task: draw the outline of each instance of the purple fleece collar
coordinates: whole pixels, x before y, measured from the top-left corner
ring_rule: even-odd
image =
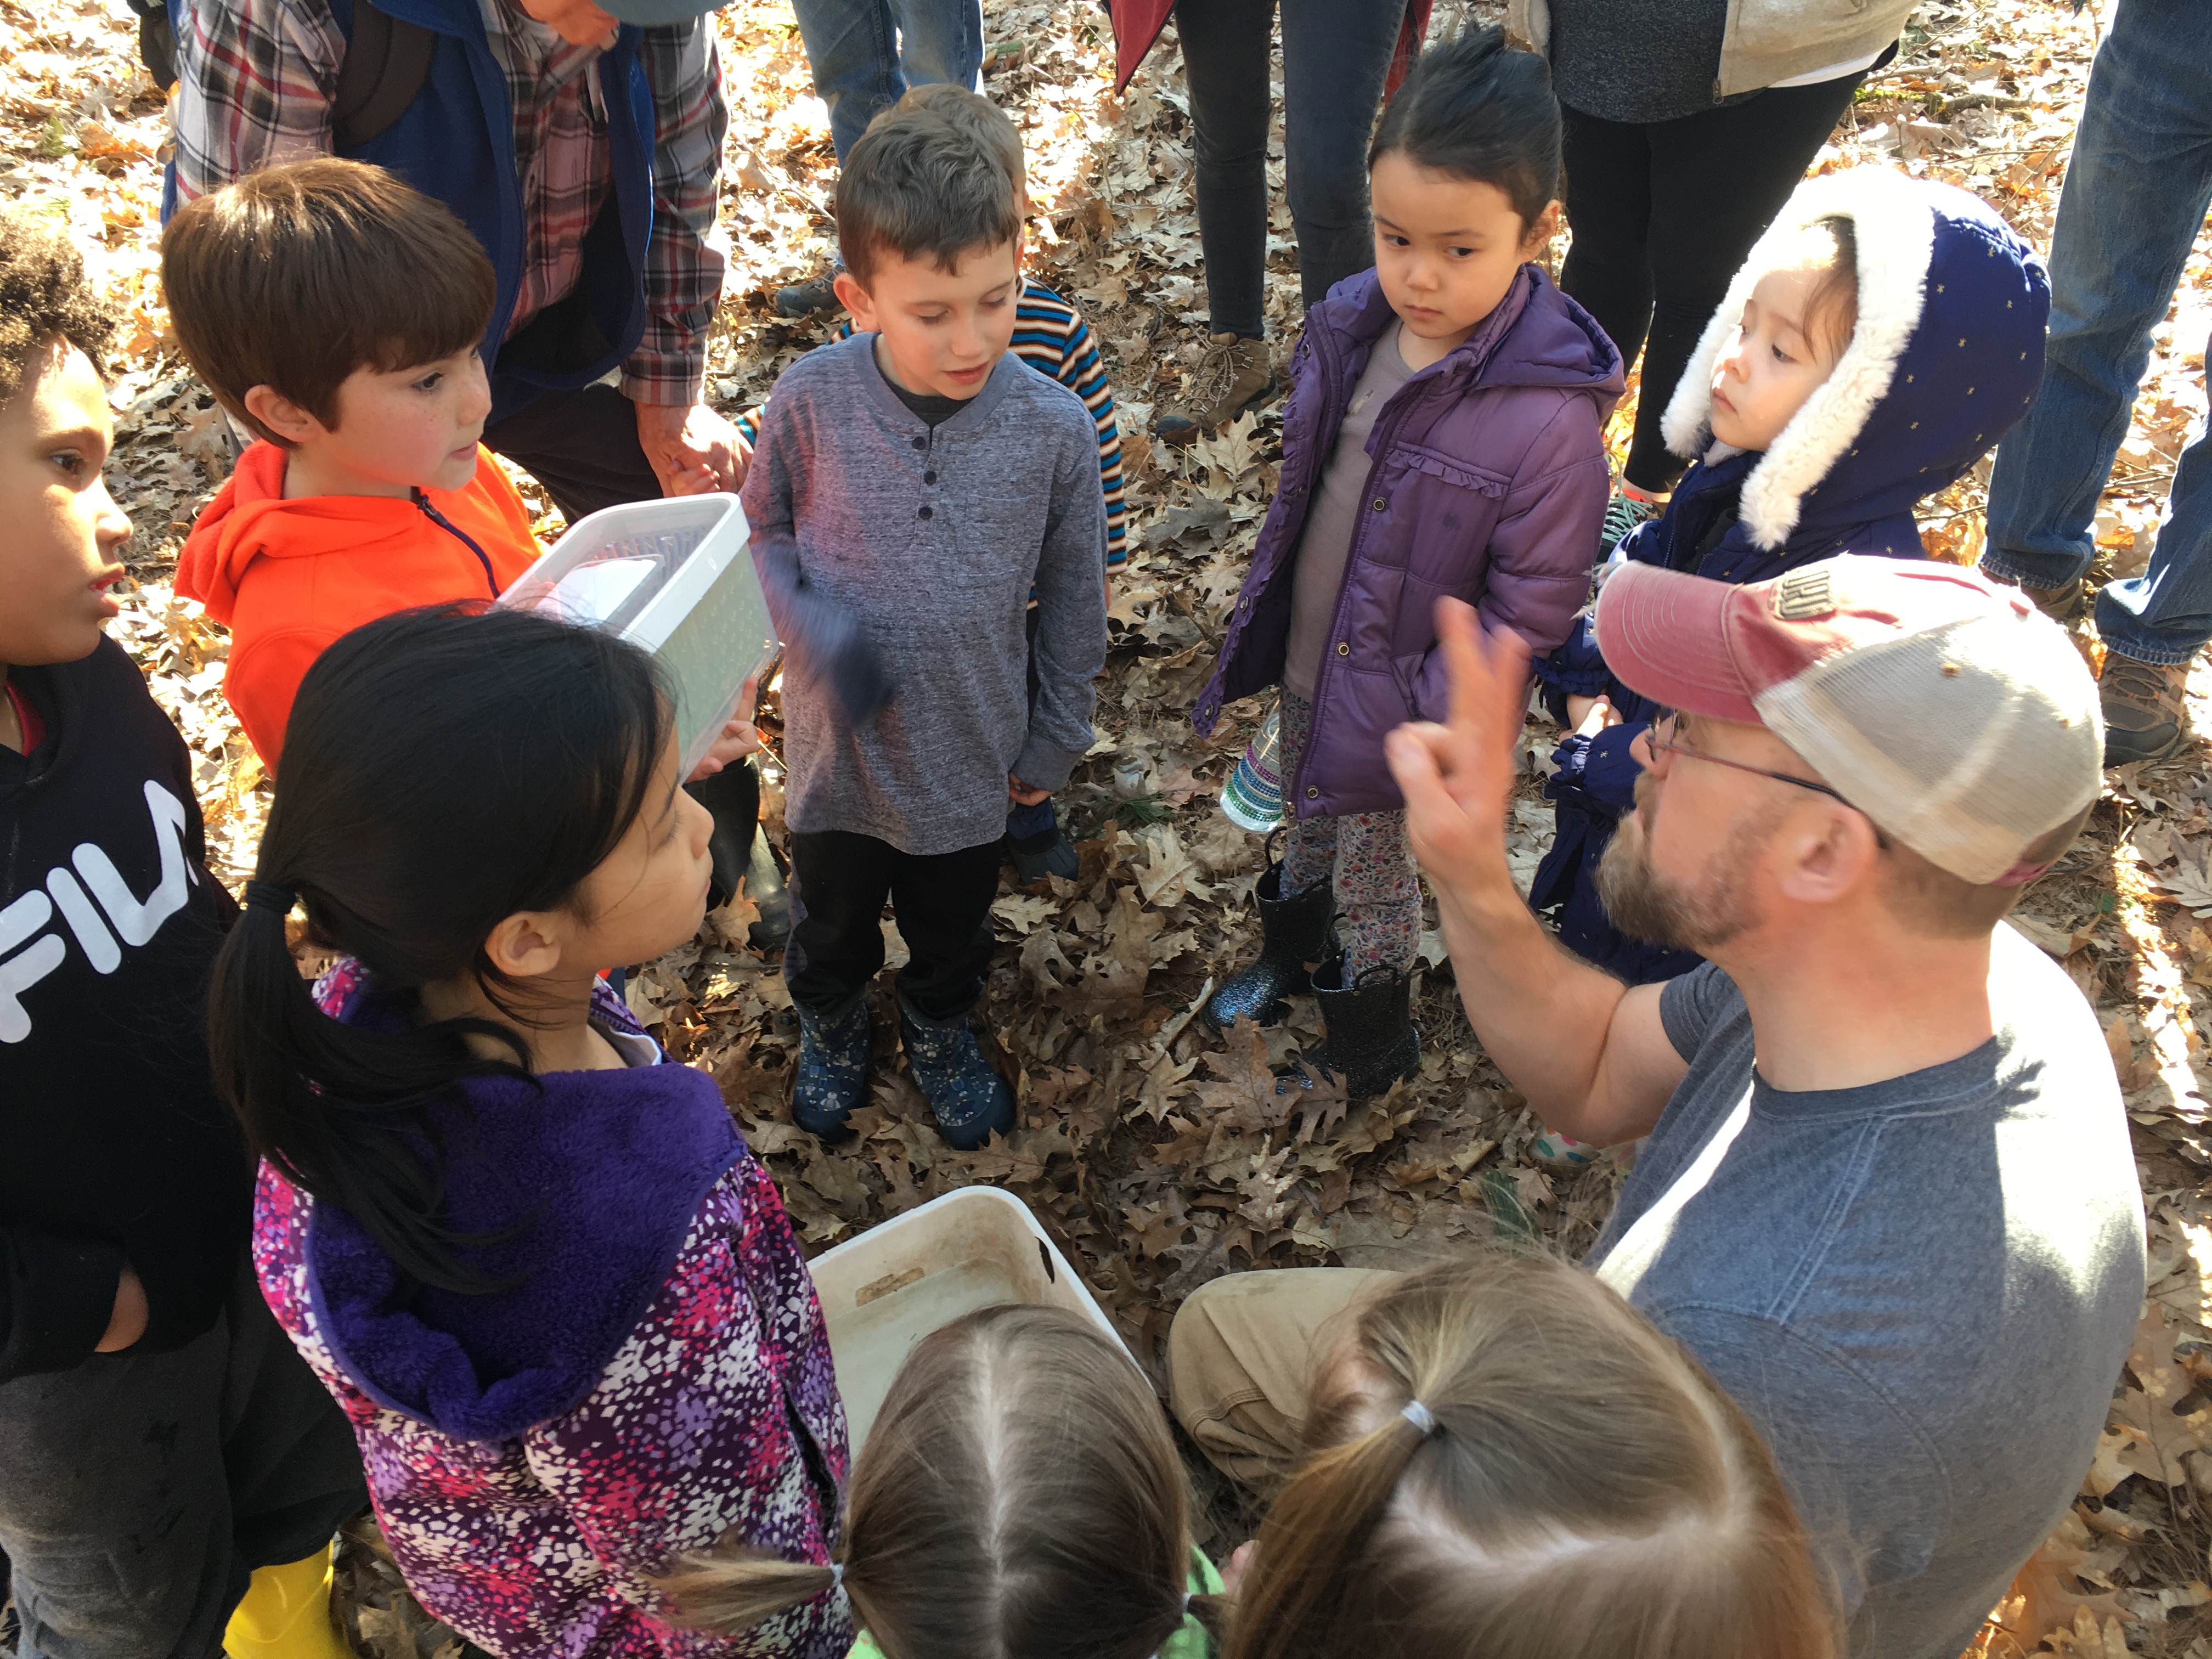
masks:
[[[587,1395],[660,1291],[703,1197],[748,1151],[710,1078],[684,1065],[547,1073],[532,1083],[508,1078],[472,1079],[463,1085],[474,1118],[454,1104],[433,1110],[448,1150],[447,1215],[458,1231],[489,1231],[522,1224],[517,1238],[465,1255],[495,1279],[521,1278],[514,1288],[478,1297],[422,1288],[402,1297],[396,1269],[349,1214],[327,1203],[315,1205],[305,1248],[309,1293],[319,1327],[338,1366],[377,1402],[464,1441],[505,1440],[571,1410]],[[629,1032],[641,1029],[612,996],[594,1000],[594,1018]],[[343,1013],[349,1024],[374,1024],[388,1008],[365,996]]]

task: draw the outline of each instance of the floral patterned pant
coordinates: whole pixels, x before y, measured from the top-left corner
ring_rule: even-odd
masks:
[[[1418,950],[1421,918],[1419,882],[1407,849],[1403,810],[1347,816],[1293,818],[1287,832],[1281,888],[1284,896],[1304,892],[1317,884],[1332,881],[1345,953],[1343,983],[1349,988],[1368,968],[1382,967],[1401,973],[1410,970]],[[1286,811],[1291,808],[1291,786],[1310,736],[1314,706],[1285,688],[1280,696],[1280,757]]]

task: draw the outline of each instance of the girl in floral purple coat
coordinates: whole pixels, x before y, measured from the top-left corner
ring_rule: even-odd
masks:
[[[1313,989],[1328,1035],[1291,1082],[1336,1073],[1352,1097],[1378,1092],[1418,1068],[1420,1044],[1409,1017],[1409,980],[1421,924],[1420,892],[1405,839],[1402,799],[1383,760],[1382,738],[1403,721],[1443,718],[1444,687],[1433,611],[1446,595],[1477,605],[1486,627],[1512,629],[1540,656],[1564,641],[1584,599],[1608,486],[1601,426],[1624,386],[1620,355],[1594,321],[1531,263],[1557,229],[1561,118],[1541,58],[1506,49],[1498,29],[1487,27],[1428,50],[1387,110],[1369,151],[1376,268],[1342,282],[1310,311],[1284,414],[1281,479],[1194,722],[1210,733],[1224,702],[1279,684],[1285,805],[1293,816],[1283,860],[1262,875],[1255,894],[1265,932],[1261,960],[1232,976],[1206,1006],[1211,1024],[1280,1018],[1286,994]]]
[[[417,1600],[497,1659],[843,1654],[854,1634],[842,1599],[819,1596],[733,1638],[677,1630],[652,1579],[678,1555],[730,1537],[805,1563],[829,1559],[847,1466],[847,1432],[817,1297],[783,1207],[704,1073],[670,1062],[597,976],[607,966],[649,959],[693,937],[706,902],[711,819],[678,786],[669,701],[646,656],[605,635],[517,612],[446,610],[389,617],[338,641],[307,675],[288,731],[280,784],[243,915],[217,960],[210,1022],[217,1076],[264,1158],[255,1211],[253,1256],[271,1309],[354,1425],[384,1535]],[[311,994],[292,964],[285,921],[296,902],[313,942],[343,954]]]

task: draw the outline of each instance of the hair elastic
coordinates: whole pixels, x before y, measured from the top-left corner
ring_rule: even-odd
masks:
[[[843,1584],[845,1569],[842,1562],[832,1562],[828,1565],[833,1581],[832,1587],[833,1592],[842,1588]]]
[[[1430,1408],[1418,1399],[1413,1399],[1401,1408],[1401,1415],[1416,1428],[1425,1438],[1439,1431],[1440,1425]]]
[[[263,908],[274,911],[280,915],[289,915],[297,902],[297,897],[293,890],[276,883],[256,879],[247,881],[245,889],[245,904],[249,908]]]

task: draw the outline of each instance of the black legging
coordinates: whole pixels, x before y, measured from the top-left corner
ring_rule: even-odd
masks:
[[[1844,110],[1863,76],[1853,75],[1807,87],[1767,89],[1742,102],[1650,125],[1615,123],[1567,107],[1565,112],[1565,207],[1573,238],[1560,277],[1563,289],[1590,311],[1631,364],[1645,351],[1634,436],[1624,473],[1630,483],[1654,492],[1669,489],[1687,464],[1668,452],[1661,434],[1661,419],[1693,347],[1753,244],[1780,210]]]
[[[1337,282],[1374,264],[1367,190],[1366,151],[1407,0],[1281,0],[1285,86],[1286,191],[1297,242],[1304,301],[1310,307]],[[1207,283],[1211,331],[1256,338],[1263,334],[1263,282],[1270,198],[1265,172],[1272,100],[1270,72],[1277,0],[1178,0],[1173,13],[1184,58],[1194,129],[1194,189]]]

